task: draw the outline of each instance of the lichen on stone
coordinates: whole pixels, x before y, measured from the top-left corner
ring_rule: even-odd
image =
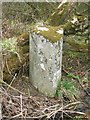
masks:
[[[63,36],[63,28],[60,26],[56,27],[50,26],[44,26],[40,27],[36,27],[34,30],[34,32],[41,35],[47,39],[51,42],[54,43],[60,40]]]

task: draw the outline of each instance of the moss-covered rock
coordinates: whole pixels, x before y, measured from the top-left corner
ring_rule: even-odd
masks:
[[[10,52],[10,48],[9,46],[9,51],[7,55],[8,47],[6,50],[5,48],[4,55],[6,52],[6,55],[4,57],[4,63],[3,76],[3,80],[7,82],[8,83],[10,83],[12,80],[15,74],[18,76],[18,75],[22,74],[29,75],[29,35],[28,33],[26,34],[27,33],[23,34],[18,37],[16,43],[18,43],[14,45],[17,45],[14,47],[18,47],[17,48],[16,52],[14,49],[14,52]],[[11,43],[12,45],[12,42]]]
[[[75,51],[82,52],[88,52],[88,44],[82,43],[84,42],[81,43],[75,40],[70,39],[66,41]]]
[[[42,27],[37,27],[34,29],[34,33],[35,31],[36,33],[41,35],[47,39],[51,42],[53,43],[56,42],[62,38],[63,34],[63,28],[60,26],[56,27],[50,26],[44,26]]]

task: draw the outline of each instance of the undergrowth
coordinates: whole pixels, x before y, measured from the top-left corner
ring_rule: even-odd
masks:
[[[58,97],[62,97],[60,96],[67,98],[67,100],[74,101],[77,97],[78,99],[78,89],[76,85],[76,84],[73,79],[77,79],[80,80],[79,77],[74,75],[75,74],[69,73],[67,75],[67,79],[58,80],[58,83],[56,92],[55,96]]]

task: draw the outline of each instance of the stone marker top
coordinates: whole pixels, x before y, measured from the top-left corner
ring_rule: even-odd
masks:
[[[56,27],[50,26],[38,26],[34,29],[34,33],[35,31],[36,33],[41,35],[47,39],[51,42],[54,43],[61,39],[63,35],[63,28],[60,26]]]

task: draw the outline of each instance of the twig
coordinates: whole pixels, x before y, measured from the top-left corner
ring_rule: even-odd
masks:
[[[29,98],[35,103],[38,108],[41,106],[33,99],[32,100],[32,96],[27,97]]]
[[[58,104],[45,108],[46,109],[42,110],[42,113],[45,115],[46,114],[45,111],[49,112],[50,111],[56,111],[58,106],[60,105]]]
[[[23,115],[21,114],[25,111],[23,110],[24,111],[20,112],[21,113],[14,116],[13,116],[9,119],[12,119],[18,117]],[[21,118],[22,118],[22,117],[21,116]]]
[[[1,108],[2,104],[2,100],[1,97],[2,99],[2,94],[0,94],[0,120],[2,120],[2,106]]]
[[[14,90],[23,95],[27,95],[26,94],[13,87],[8,84],[2,80],[0,80],[0,83],[3,84],[4,84],[13,90]],[[29,98],[35,103],[37,107],[40,107],[37,102],[33,99],[32,100],[31,96],[28,96],[28,98]]]
[[[64,109],[68,108],[73,105],[76,105],[81,103],[79,100],[78,102],[74,102],[69,104],[64,107]]]
[[[73,105],[76,105],[82,103],[80,102],[73,102],[75,103],[71,103],[65,106],[63,106],[57,110],[53,112],[53,111],[50,113],[49,113],[47,118],[49,118],[55,114],[60,111],[63,112],[63,110]]]
[[[15,52],[15,53],[17,56],[20,62],[21,64],[22,62],[21,58],[18,52]]]
[[[61,116],[62,120],[63,120],[63,111],[61,112]],[[63,97],[62,99],[62,110],[63,110],[64,106],[63,105]]]
[[[16,91],[21,94],[25,95],[25,93],[23,93],[17,89],[11,86],[2,80],[0,80],[0,83],[4,84],[10,88]]]
[[[18,114],[10,118],[11,119],[21,116],[23,114],[20,114],[22,113]]]
[[[63,110],[64,114],[65,114],[70,118],[72,118],[69,114],[64,111]]]
[[[7,58],[6,60],[6,66],[9,74],[12,76],[12,74],[9,68],[7,61]]]
[[[70,113],[74,113],[80,115],[87,115],[85,113],[81,112],[68,110],[64,110],[64,112]]]
[[[21,114],[23,118],[23,113],[22,102],[22,94],[20,94],[20,102]]]
[[[13,78],[10,84],[9,85],[11,86],[17,75],[17,73],[16,73]],[[7,92],[9,90],[9,86],[8,85]]]

